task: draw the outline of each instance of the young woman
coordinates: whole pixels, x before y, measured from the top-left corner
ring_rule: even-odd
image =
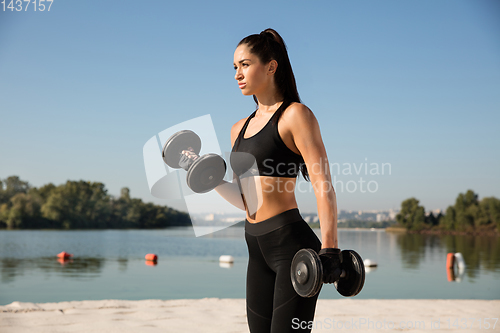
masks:
[[[232,153],[230,162],[234,173],[233,183],[223,181],[215,190],[227,200],[246,211],[245,236],[249,252],[246,295],[247,303],[247,316],[250,332],[255,333],[311,332],[306,323],[313,321],[317,297],[303,298],[296,293],[292,285],[290,271],[291,262],[296,252],[303,248],[311,248],[320,253],[322,262],[339,260],[340,250],[338,250],[336,197],[331,182],[327,157],[317,120],[311,110],[301,103],[284,41],[274,29],[267,29],[258,34],[250,35],[240,41],[234,53],[235,78],[243,95],[252,96],[258,107],[250,116],[235,123],[231,130]],[[294,193],[297,175],[300,170],[305,180],[311,180],[316,198],[321,230],[322,243],[299,213]],[[251,165],[247,159],[238,154],[252,156],[258,173],[247,172]]]

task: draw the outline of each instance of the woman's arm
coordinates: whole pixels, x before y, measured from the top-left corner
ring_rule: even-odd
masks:
[[[224,180],[215,188],[215,191],[220,194],[223,198],[236,207],[245,211],[245,207],[238,184],[235,182],[236,180],[234,177],[238,177],[233,173],[233,182],[231,183]]]
[[[237,181],[237,176],[233,171],[233,179],[232,183],[223,180],[214,190],[218,193],[227,201],[238,208],[246,211],[245,205],[243,201],[242,195]],[[239,132],[243,125],[245,119],[242,119],[232,126],[231,131],[231,147],[233,147]],[[227,163],[230,161],[226,161]]]
[[[317,202],[318,215],[320,222],[322,241],[322,248],[338,248],[337,225],[337,208],[335,191],[332,185],[329,164],[325,148],[322,140],[318,122],[311,110],[304,105],[299,103],[294,103],[290,108],[288,117],[291,121],[289,122],[294,142],[301,154],[305,162],[315,194]]]

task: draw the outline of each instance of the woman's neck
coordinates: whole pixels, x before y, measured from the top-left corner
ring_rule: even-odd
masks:
[[[261,95],[256,95],[258,102],[258,114],[265,114],[269,112],[273,112],[276,111],[283,101],[283,97],[279,94],[278,93],[274,93],[272,94],[267,94],[263,96]]]

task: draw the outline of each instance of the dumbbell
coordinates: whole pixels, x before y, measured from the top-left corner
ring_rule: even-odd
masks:
[[[172,135],[163,146],[162,155],[164,162],[169,166],[175,169],[182,168],[187,171],[186,181],[190,189],[197,193],[205,193],[210,191],[220,184],[226,172],[226,164],[224,160],[221,156],[211,153],[200,156],[198,155],[201,149],[201,141],[198,135],[192,131],[188,130],[182,130]],[[195,154],[194,158],[189,158],[181,152],[184,151],[190,151]]]
[[[312,249],[302,249],[297,252],[292,260],[291,267],[291,278],[294,289],[301,297],[312,297],[318,294],[326,277],[331,273],[335,274],[335,280],[334,284],[337,290],[342,296],[349,297],[357,295],[363,287],[365,278],[365,270],[363,262],[359,254],[352,250],[345,250],[341,251],[341,262],[340,267],[336,267],[334,272],[329,271],[332,267],[323,267],[322,262],[319,255]]]

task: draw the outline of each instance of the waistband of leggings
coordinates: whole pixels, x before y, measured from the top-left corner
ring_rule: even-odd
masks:
[[[295,208],[285,211],[267,219],[260,222],[255,223],[251,223],[245,218],[245,231],[251,235],[256,236],[260,236],[280,228],[288,224],[296,222],[302,220],[302,217],[299,212],[298,208]]]

